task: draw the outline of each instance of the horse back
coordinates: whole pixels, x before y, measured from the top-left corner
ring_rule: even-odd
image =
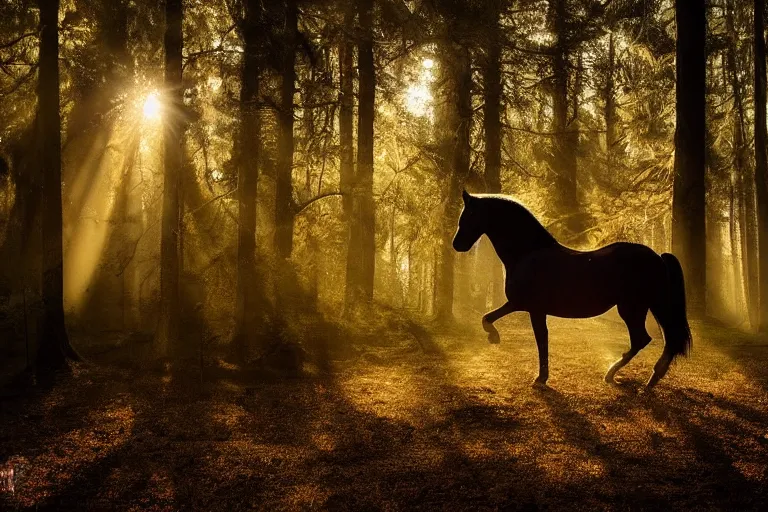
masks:
[[[658,294],[666,276],[665,266],[659,255],[645,245],[626,242],[619,242],[591,251],[579,251],[559,245],[535,251],[522,260],[513,272],[508,272],[507,289],[508,297],[520,302],[525,310],[538,309],[555,316],[572,317],[587,317],[596,316],[621,303],[650,304]]]

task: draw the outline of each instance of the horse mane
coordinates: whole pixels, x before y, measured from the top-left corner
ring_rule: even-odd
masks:
[[[501,194],[472,194],[473,198],[481,199],[484,205],[490,209],[495,214],[490,217],[491,222],[495,223],[499,220],[502,225],[509,225],[508,219],[513,218],[516,222],[513,228],[519,232],[522,230],[527,230],[526,237],[536,246],[545,246],[551,244],[557,243],[556,239],[546,228],[530,211],[527,207],[510,196]]]

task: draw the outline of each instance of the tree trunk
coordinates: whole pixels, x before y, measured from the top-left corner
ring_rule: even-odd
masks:
[[[758,281],[759,281],[757,209],[755,187],[755,174],[747,167],[742,177],[741,200],[742,205],[741,214],[742,250],[744,257],[744,270],[747,298],[748,302],[747,307],[751,327],[757,328],[759,321],[759,292]]]
[[[390,268],[390,285],[394,291],[399,291],[401,298],[402,296],[402,288],[400,284],[399,273],[399,266],[396,242],[396,216],[397,210],[396,206],[398,197],[396,196],[393,200],[390,210],[389,221],[389,246]]]
[[[567,17],[566,0],[554,0],[552,23],[556,40],[553,58],[553,123],[554,141],[553,162],[555,198],[552,202],[556,207],[563,221],[557,224],[566,238],[573,238],[584,230],[580,219],[577,192],[577,161],[573,130],[572,121],[569,117],[569,84],[570,80],[569,63],[569,44],[567,32]]]
[[[764,13],[765,9],[765,0],[754,0],[754,72],[755,134],[755,172],[754,181],[756,189],[759,267],[759,320],[758,327],[760,332],[768,332],[768,147],[768,135],[766,125],[766,57]]]
[[[347,307],[361,303],[372,303],[373,297],[375,262],[375,207],[373,199],[374,123],[375,91],[375,72],[373,52],[373,0],[361,0],[358,4],[358,14],[361,34],[358,46],[358,65],[359,87],[357,169],[355,177],[354,208],[348,252],[347,271]]]
[[[745,111],[742,85],[738,77],[738,64],[737,60],[738,36],[735,28],[733,0],[728,0],[726,6],[726,33],[730,35],[726,54],[727,72],[733,98],[733,117],[732,122],[733,130],[734,164],[731,174],[731,224],[734,232],[731,238],[736,244],[733,249],[734,255],[740,255],[740,260],[734,261],[736,288],[735,292],[739,301],[743,300],[750,324],[756,325],[758,299],[755,286],[757,281],[756,239],[748,240],[749,232],[746,225],[747,219],[746,210],[754,211],[754,189],[753,176],[749,175],[745,138]],[[746,197],[745,189],[749,188],[752,199]],[[747,186],[746,181],[752,181],[751,185]],[[747,200],[753,205],[748,207]],[[751,252],[754,245],[755,253]]]
[[[483,124],[485,141],[485,168],[484,173],[486,193],[498,194],[502,192],[500,179],[501,165],[501,104],[503,93],[503,85],[501,75],[501,63],[502,51],[501,30],[499,22],[500,10],[500,1],[494,0],[492,4],[489,22],[489,38],[486,61],[484,68],[484,95]],[[481,264],[486,268],[490,268],[490,281],[493,305],[497,307],[505,301],[502,264],[495,254],[492,245],[486,236],[481,242]],[[481,290],[483,302],[482,307],[486,307],[488,295]]]
[[[183,127],[184,120],[180,117],[183,110],[182,61],[182,50],[183,42],[182,23],[183,13],[182,0],[166,0],[165,9],[165,34],[164,38],[165,58],[164,136],[164,179],[162,217],[160,285],[160,318],[156,338],[158,352],[163,355],[167,354],[169,348],[178,342],[180,317],[179,302],[179,254],[180,211],[179,192],[181,182]]]
[[[616,112],[615,89],[615,39],[612,31],[609,35],[608,62],[608,67],[604,94],[605,108],[606,140],[606,149],[607,161],[610,168],[613,168],[616,162]]]
[[[686,285],[691,311],[705,314],[706,260],[705,197],[705,156],[706,150],[705,111],[706,107],[705,92],[705,73],[706,67],[705,42],[706,21],[704,0],[676,0],[677,41],[676,118],[672,241],[673,251],[679,258],[686,273]]]
[[[345,13],[344,21],[345,33],[339,49],[340,73],[340,91],[339,100],[340,104],[339,119],[340,163],[340,191],[344,194],[342,200],[344,221],[349,223],[351,219],[353,200],[352,192],[354,179],[354,150],[353,146],[354,102],[354,44],[349,33],[352,29],[355,17],[355,12],[350,3]]]
[[[470,142],[470,132],[472,116],[471,91],[472,81],[470,54],[467,48],[452,42],[447,42],[441,67],[443,70],[447,89],[445,97],[444,118],[440,122],[443,126],[441,145],[447,168],[442,173],[447,180],[443,215],[439,266],[436,270],[435,316],[438,321],[449,322],[453,318],[454,275],[455,277],[454,254],[452,239],[459,217],[462,184],[469,172]]]
[[[244,360],[248,349],[256,333],[256,319],[257,315],[255,267],[256,233],[256,201],[260,151],[261,149],[259,116],[257,103],[259,95],[260,6],[258,0],[246,0],[242,34],[244,42],[244,52],[241,70],[239,160],[238,169],[238,219],[236,308],[234,352],[238,359]]]
[[[69,342],[65,324],[63,300],[62,193],[61,168],[61,130],[59,81],[58,0],[39,0],[40,18],[40,33],[37,119],[38,141],[38,160],[43,184],[41,225],[42,229],[42,285],[43,315],[37,362],[38,371],[46,373],[62,366],[68,358],[79,359]]]
[[[281,102],[279,116],[278,150],[276,174],[276,193],[275,206],[276,210],[275,229],[275,246],[278,257],[282,259],[290,258],[293,246],[293,236],[295,213],[293,201],[293,191],[292,176],[294,145],[294,101],[296,72],[295,68],[296,52],[296,36],[298,29],[298,14],[295,0],[287,0],[285,7],[284,41],[282,61],[282,71]]]

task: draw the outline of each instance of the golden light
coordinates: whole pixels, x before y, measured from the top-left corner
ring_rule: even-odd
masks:
[[[409,113],[417,117],[425,117],[431,120],[433,116],[433,105],[434,99],[432,93],[432,86],[435,80],[433,68],[437,67],[437,63],[431,58],[426,57],[420,60],[420,64],[415,71],[416,75],[411,83],[407,84],[402,96],[402,100],[405,108]]]
[[[143,114],[145,119],[153,121],[160,118],[161,107],[161,103],[157,92],[151,92],[146,98],[144,102],[143,109]]]
[[[430,108],[433,98],[428,86],[421,84],[414,84],[409,86],[406,92],[405,99],[406,107],[410,113],[418,117],[422,117],[428,115],[430,112]]]
[[[223,80],[219,77],[212,76],[207,79],[207,83],[210,89],[214,92],[218,92],[221,87]]]

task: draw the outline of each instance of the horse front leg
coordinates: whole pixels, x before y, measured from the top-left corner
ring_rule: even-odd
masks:
[[[546,314],[530,313],[531,322],[533,329],[538,351],[539,361],[539,374],[534,382],[534,386],[545,386],[549,376],[548,363],[548,330],[546,322]]]
[[[509,302],[483,316],[482,323],[483,328],[488,334],[488,341],[492,344],[496,344],[500,343],[500,336],[498,330],[493,325],[494,322],[506,315],[515,311],[515,307]]]

